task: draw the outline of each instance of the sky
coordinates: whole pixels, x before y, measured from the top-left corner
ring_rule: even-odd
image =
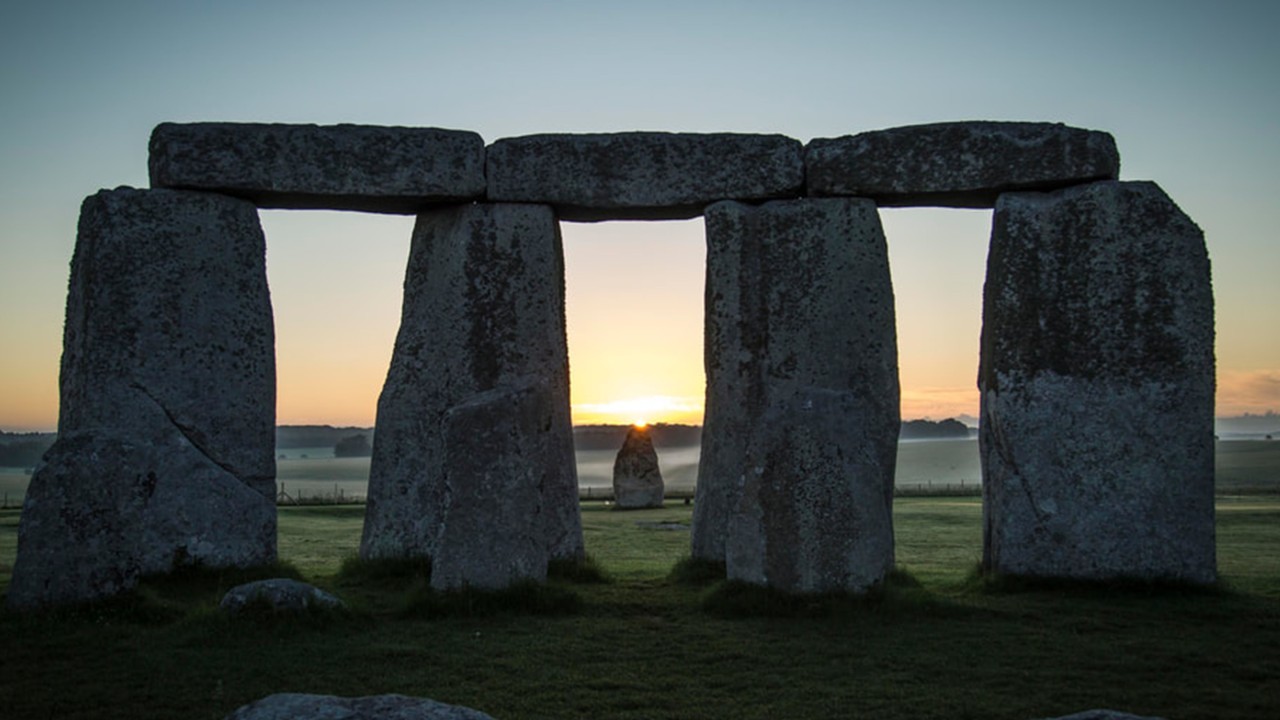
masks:
[[[0,430],[41,430],[56,427],[58,366],[68,273],[80,202],[101,188],[147,185],[147,139],[158,122],[232,121],[429,126],[477,131],[487,140],[543,132],[665,131],[779,133],[804,141],[917,123],[972,119],[1051,121],[1113,133],[1121,152],[1121,179],[1156,181],[1206,233],[1216,295],[1219,416],[1280,409],[1280,201],[1280,42],[1280,4],[1265,2],[811,2],[485,2],[207,2],[18,2],[0,9],[0,373]],[[575,422],[697,422],[702,404],[702,222],[563,224],[572,397]],[[393,346],[413,218],[336,212],[263,211],[277,339],[278,422],[370,426]],[[982,282],[990,222],[988,210],[882,210],[896,291],[903,418],[977,415],[976,377]]]

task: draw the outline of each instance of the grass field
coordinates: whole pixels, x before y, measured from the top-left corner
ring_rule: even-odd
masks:
[[[1219,500],[1219,560],[1226,589],[1215,591],[1058,587],[1014,591],[986,586],[971,574],[981,550],[980,503],[972,498],[900,498],[894,503],[898,561],[905,571],[877,601],[801,607],[789,617],[733,617],[705,604],[718,587],[677,583],[667,573],[688,548],[689,507],[622,513],[589,503],[582,512],[589,551],[612,579],[604,584],[555,583],[582,598],[577,612],[557,615],[508,614],[425,618],[395,611],[415,590],[412,579],[357,583],[341,572],[341,560],[357,548],[363,507],[282,508],[279,554],[303,575],[356,604],[351,615],[307,621],[228,620],[212,610],[219,579],[147,585],[138,598],[117,607],[39,617],[0,612],[0,716],[7,718],[220,718],[240,704],[280,690],[355,695],[397,692],[476,707],[498,718],[1038,718],[1103,706],[1172,718],[1280,718],[1280,500],[1268,496]],[[0,511],[0,584],[6,585],[15,549],[16,511]]]

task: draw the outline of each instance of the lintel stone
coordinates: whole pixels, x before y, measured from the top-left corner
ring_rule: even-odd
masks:
[[[991,209],[1001,192],[1021,190],[1047,191],[1099,180],[1117,179],[1119,171],[1119,156],[1114,139],[1109,133],[1070,127],[1060,123],[969,121],[907,126],[830,139],[813,139],[806,147],[807,188],[809,196],[854,196],[874,199],[880,206],[930,206]]]
[[[722,200],[761,200],[799,196],[803,192],[804,173],[801,142],[780,135],[631,132],[604,134],[545,134],[503,139],[491,144],[487,151],[488,198],[492,201],[552,204],[561,219],[581,221],[644,219],[686,219],[701,215],[705,205]]]
[[[149,177],[153,187],[210,191],[245,198],[264,208],[353,210],[412,215],[434,204],[482,199],[485,193],[483,139],[474,132],[440,129],[353,125],[332,126],[242,123],[162,123],[155,128],[150,139]]]

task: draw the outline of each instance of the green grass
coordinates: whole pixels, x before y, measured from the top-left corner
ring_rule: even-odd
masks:
[[[319,623],[230,620],[209,609],[226,578],[203,576],[149,584],[140,598],[91,610],[33,617],[0,611],[0,715],[7,718],[220,718],[247,701],[281,691],[360,695],[397,692],[476,707],[498,718],[771,718],[775,717],[1038,718],[1103,706],[1174,718],[1280,717],[1280,498],[1220,498],[1219,561],[1227,590],[1209,592],[1137,587],[1044,586],[1010,593],[974,579],[973,570],[981,551],[980,502],[973,498],[901,498],[894,502],[899,566],[882,593],[870,599],[773,597],[718,581],[720,568],[687,561],[689,506],[622,513],[589,503],[582,516],[595,571],[560,570],[549,587],[573,593],[579,605],[540,614],[507,597],[496,612],[417,611],[403,600],[425,579],[425,567],[343,565],[358,543],[362,509],[342,507],[282,508],[280,557],[307,578],[352,602],[354,612]],[[0,583],[6,583],[13,556],[17,511],[0,512]]]

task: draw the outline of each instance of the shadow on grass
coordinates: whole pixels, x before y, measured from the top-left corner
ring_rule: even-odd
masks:
[[[701,587],[726,579],[726,571],[724,563],[690,557],[685,557],[678,561],[668,575],[669,580],[678,585],[696,587]]]
[[[278,562],[266,565],[246,568],[213,568],[197,565],[181,567],[172,573],[144,576],[133,589],[115,596],[91,602],[52,608],[35,613],[47,619],[86,620],[97,623],[123,622],[147,625],[157,625],[201,618],[218,614],[218,604],[227,591],[241,584],[273,578],[303,579],[302,574],[289,563]]]
[[[392,558],[365,560],[352,556],[344,560],[337,577],[337,584],[350,592],[357,607],[372,612],[410,618],[429,619],[448,617],[473,617],[515,614],[542,615],[563,615],[578,613],[583,605],[582,597],[567,585],[608,583],[608,577],[593,559],[587,556],[580,559],[552,561],[548,568],[548,580],[545,584],[535,581],[519,582],[502,589],[465,588],[460,590],[440,591],[431,587],[431,562],[421,558]]]
[[[861,594],[840,591],[816,593],[789,593],[774,588],[733,580],[713,581],[702,596],[701,607],[706,613],[725,618],[812,618],[831,619],[863,617],[869,614],[919,614],[957,616],[972,613],[972,609],[945,601],[929,592],[904,568],[894,568],[884,580]]]
[[[970,570],[963,585],[964,589],[970,592],[992,595],[1007,594],[1047,594],[1067,597],[1103,599],[1117,597],[1222,597],[1234,594],[1228,586],[1221,582],[1210,585],[1199,584],[1186,581],[1162,579],[1113,578],[1095,580],[1012,575],[985,572],[978,564]]]

